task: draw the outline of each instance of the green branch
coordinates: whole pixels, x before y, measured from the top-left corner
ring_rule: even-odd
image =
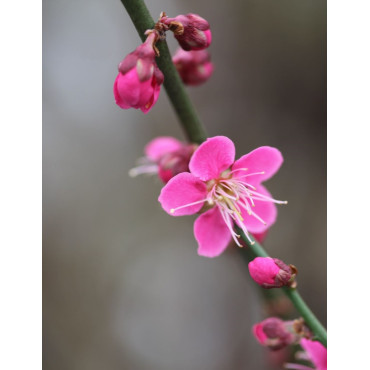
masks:
[[[192,104],[181,80],[172,61],[166,41],[160,41],[156,44],[160,52],[160,57],[156,59],[158,66],[165,76],[164,86],[171,102],[180,120],[182,126],[189,141],[197,143],[203,142],[207,136],[204,128]],[[283,288],[283,290],[319,341],[326,346],[327,342],[327,338],[326,331],[320,322],[312,312],[299,294],[296,289],[288,288]],[[137,30],[143,42],[146,37],[144,34],[147,29],[153,29],[155,24],[143,0],[121,0]],[[268,257],[267,253],[262,246],[257,243],[251,244],[241,229],[237,228],[238,232],[250,248],[251,253],[248,255],[264,257]],[[244,253],[243,258],[247,257]]]
[[[186,91],[178,73],[172,61],[171,55],[166,41],[159,41],[156,45],[160,51],[160,55],[157,59],[158,66],[165,76],[164,85],[169,98],[179,118],[187,139],[192,142],[199,143],[205,140],[207,136],[203,125]],[[121,0],[129,15],[142,41],[146,40],[145,31],[154,28],[155,23],[148,10],[143,0]]]

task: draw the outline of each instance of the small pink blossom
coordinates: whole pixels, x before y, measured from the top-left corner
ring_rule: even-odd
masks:
[[[314,370],[327,370],[327,350],[321,343],[317,341],[313,341],[305,338],[300,339],[300,344],[305,352],[301,353],[299,352],[296,357],[301,360],[310,361],[314,366]],[[312,370],[312,367],[304,366],[306,365],[287,363],[284,367],[285,369],[300,370]]]
[[[211,76],[213,72],[213,65],[210,60],[210,55],[207,50],[191,51],[187,52],[180,48],[179,48],[173,58],[173,63],[175,64],[176,68],[179,73],[182,80],[185,84],[194,86],[199,85],[207,81]]]
[[[209,23],[204,19],[198,15],[189,13],[185,15],[179,15],[173,18],[170,18],[165,15],[160,19],[161,24],[169,29],[174,32],[174,36],[177,40],[182,48],[187,51],[192,50],[199,50],[207,48],[211,44],[212,36]]]
[[[141,159],[141,165],[130,170],[130,176],[136,176],[140,174],[158,174],[159,178],[166,184],[171,178],[180,173],[189,171],[189,162],[191,157],[197,146],[193,144],[186,144],[172,137],[158,137],[149,142],[144,149],[145,157]]]
[[[273,350],[278,350],[292,344],[297,341],[297,336],[294,332],[293,326],[295,321],[284,321],[275,317],[271,317],[266,319],[261,322],[254,325],[252,331],[255,337],[260,344]]]
[[[252,261],[250,262],[248,266],[250,274],[254,281],[256,282],[264,288],[268,289],[273,288],[279,288],[283,286],[290,286],[293,282],[297,271],[294,266],[288,266],[282,261],[278,259],[269,257],[257,257]]]
[[[194,231],[195,237],[198,242],[198,254],[207,257],[214,257],[220,255],[225,249],[232,238],[238,246],[242,246],[239,241],[240,236],[234,231],[234,223],[240,227],[253,245],[248,233],[261,233],[265,231],[275,222],[277,215],[276,203],[285,204],[286,202],[275,200],[261,183],[274,175],[280,167],[283,161],[283,157],[277,149],[268,146],[258,148],[234,162],[235,158],[235,147],[231,140],[223,136],[218,136],[209,139],[200,145],[191,158],[189,165],[190,173],[182,173],[172,178],[163,188],[159,197],[159,201],[166,212],[174,216],[191,215],[199,212],[203,212],[194,223]]]
[[[127,109],[131,108],[140,109],[147,114],[156,102],[159,96],[161,85],[163,83],[164,77],[162,73],[159,69],[155,61],[155,57],[154,44],[157,37],[156,32],[151,32],[144,43],[139,46],[136,50],[126,56],[124,60],[118,66],[119,71],[114,84],[114,93],[116,104],[123,109]]]

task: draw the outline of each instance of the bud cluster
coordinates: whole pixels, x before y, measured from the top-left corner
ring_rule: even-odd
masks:
[[[174,62],[185,84],[194,85],[198,85],[206,81],[211,75],[213,71],[213,67],[208,53],[204,51],[203,53],[196,51],[202,51],[210,45],[212,38],[209,23],[198,15],[194,14],[179,15],[173,18],[169,18],[163,11],[153,30],[146,31],[147,38],[145,42],[125,57],[118,67],[119,72],[114,84],[114,93],[116,104],[123,109],[127,109],[131,108],[140,109],[145,113],[149,112],[158,99],[161,86],[164,80],[164,76],[156,64],[155,57],[159,57],[159,52],[156,46],[157,42],[165,39],[165,31],[172,31],[183,50],[190,51],[188,56],[185,51],[174,57]]]

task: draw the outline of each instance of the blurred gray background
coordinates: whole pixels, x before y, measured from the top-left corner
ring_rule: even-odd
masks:
[[[257,290],[250,281],[245,265],[233,248],[216,259],[198,257],[192,230],[194,217],[172,218],[162,211],[157,199],[162,184],[154,178],[129,178],[127,174],[149,140],[159,135],[170,135],[183,139],[183,134],[163,88],[157,105],[147,115],[135,110],[122,110],[115,105],[112,89],[119,62],[141,42],[120,1],[44,0],[43,9],[43,297],[44,369],[99,370],[103,369],[186,370],[273,369],[266,359],[266,351],[257,344],[251,334],[251,325],[264,318]],[[211,136],[226,135],[235,142],[238,157],[261,145],[277,146],[286,158],[283,167],[266,185],[276,198],[289,200],[289,205],[279,207],[279,216],[265,243],[268,253],[298,266],[300,292],[322,321],[326,323],[326,2],[318,0],[242,0],[222,1],[148,0],[147,4],[154,18],[163,10],[171,16],[191,12],[200,14],[210,22],[214,40],[210,48],[216,72],[208,83],[189,92]],[[168,38],[172,52],[177,46],[170,34]]]

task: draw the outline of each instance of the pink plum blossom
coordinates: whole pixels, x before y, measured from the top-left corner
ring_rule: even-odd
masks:
[[[174,32],[174,36],[177,40],[182,48],[187,51],[192,50],[199,50],[207,48],[211,44],[212,36],[209,23],[203,18],[196,14],[189,13],[185,15],[179,15],[173,18],[170,18],[165,15],[160,19],[161,24],[169,29]]]
[[[278,350],[296,342],[298,337],[293,328],[294,321],[284,321],[275,317],[271,317],[266,319],[261,322],[254,325],[252,331],[255,337],[260,344],[273,350]]]
[[[148,143],[144,149],[145,157],[141,159],[141,165],[130,170],[129,174],[134,177],[140,174],[158,174],[159,178],[166,184],[171,178],[180,173],[189,171],[189,162],[191,157],[197,146],[194,144],[190,144],[184,143],[172,137],[157,137]]]
[[[210,55],[207,50],[191,51],[187,52],[180,48],[179,48],[173,58],[173,62],[183,82],[187,85],[192,85],[194,86],[199,85],[207,81],[211,76],[213,72],[213,65],[210,60]]]
[[[150,32],[145,42],[139,46],[136,50],[126,56],[124,60],[118,66],[119,71],[114,84],[114,93],[116,104],[123,109],[127,109],[131,108],[140,109],[145,113],[148,113],[158,99],[160,91],[164,78],[155,61],[155,57],[154,44],[158,35],[154,32]]]
[[[278,149],[266,146],[258,148],[235,161],[235,147],[231,140],[223,136],[216,136],[202,143],[192,156],[189,165],[190,173],[181,173],[171,179],[163,188],[159,197],[159,201],[166,212],[174,216],[190,215],[201,212],[194,224],[194,232],[198,245],[198,254],[207,257],[214,257],[220,255],[226,248],[232,238],[238,246],[242,246],[239,241],[240,236],[234,230],[234,223],[238,225],[252,244],[255,243],[249,238],[249,233],[261,233],[265,231],[275,222],[277,215],[276,203],[287,203],[275,200],[261,183],[274,175],[278,171],[284,159]]]
[[[282,261],[276,258],[266,257],[257,257],[252,261],[250,262],[248,266],[250,274],[254,281],[256,282],[264,288],[268,289],[273,288],[279,288],[283,286],[290,286],[293,282],[297,271],[294,266],[288,266]]]
[[[302,360],[309,361],[314,365],[314,370],[327,370],[327,350],[321,343],[317,341],[313,341],[305,338],[300,339],[300,344],[305,352],[303,353],[298,353],[297,358]],[[297,370],[312,370],[312,368],[304,365],[287,363],[289,364],[285,364],[284,368],[288,369]]]

